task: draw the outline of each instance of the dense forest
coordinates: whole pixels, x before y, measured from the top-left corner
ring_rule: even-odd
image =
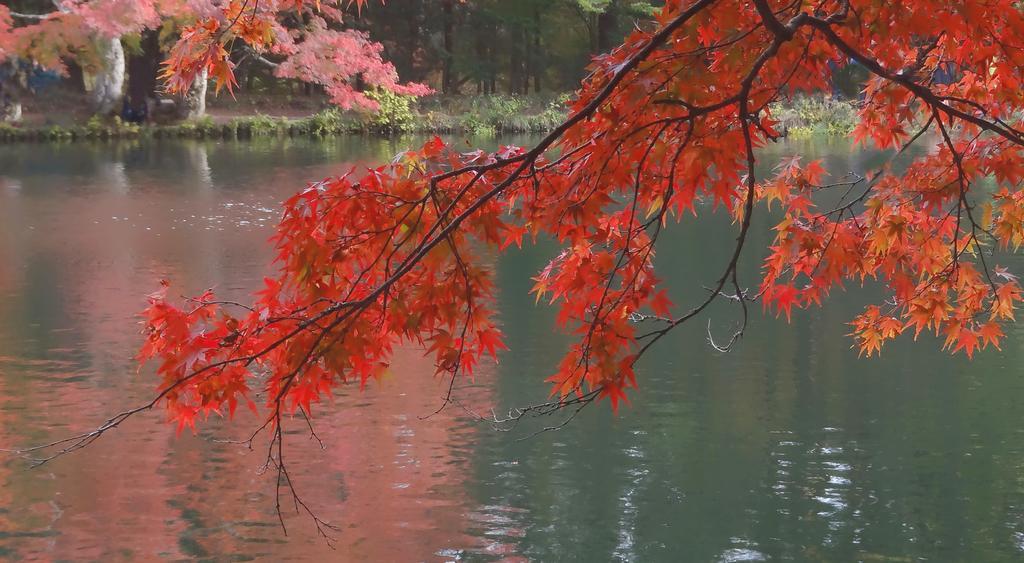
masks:
[[[562,91],[576,88],[590,57],[614,48],[637,20],[650,14],[655,7],[650,3],[625,0],[525,0],[511,2],[500,0],[394,0],[366,12],[357,23],[384,44],[386,53],[403,78],[429,84],[443,93],[493,93],[526,94],[549,90]]]

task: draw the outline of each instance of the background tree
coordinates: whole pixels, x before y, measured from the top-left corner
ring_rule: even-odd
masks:
[[[628,0],[572,0],[587,22],[590,39],[590,47],[592,52],[596,54],[608,51],[617,45],[623,32],[622,25],[627,25],[637,18],[650,16],[656,10],[651,3]]]
[[[422,85],[401,83],[393,66],[382,58],[382,46],[360,31],[346,27],[348,0],[312,3],[281,0],[257,2],[245,1],[218,2],[203,0],[65,0],[51,3],[25,0],[26,13],[0,6],[0,55],[6,60],[67,72],[67,61],[72,60],[90,72],[94,110],[105,115],[117,108],[124,91],[126,61],[124,43],[130,44],[135,55],[133,69],[139,74],[132,88],[134,102],[157,85],[152,73],[156,53],[163,48],[160,37],[178,36],[172,46],[168,45],[168,66],[162,77],[171,79],[170,88],[184,95],[185,118],[203,115],[206,81],[195,79],[213,71],[220,83],[232,87],[234,82],[226,81],[235,65],[225,44],[226,39],[238,39],[256,49],[256,58],[274,67],[277,77],[292,78],[322,86],[334,102],[344,108],[376,105],[361,92],[366,88],[379,88],[401,94],[422,95],[430,90]]]
[[[165,22],[192,18],[210,11],[212,5],[203,1],[187,2],[180,0],[75,0],[45,1],[33,0],[22,2],[7,12],[8,25],[0,27],[0,56],[9,63],[68,72],[70,64],[85,70],[94,111],[99,114],[109,114],[117,110],[125,89],[126,71],[126,57],[124,42],[132,44],[146,62],[136,61],[135,69],[139,74],[139,84],[151,83],[153,50],[157,47],[149,31],[159,29]]]

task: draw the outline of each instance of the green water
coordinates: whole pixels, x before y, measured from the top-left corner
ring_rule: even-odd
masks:
[[[558,250],[543,244],[498,260],[500,314],[511,352],[456,391],[462,405],[423,421],[439,405],[445,386],[416,350],[399,350],[392,375],[363,393],[348,388],[314,418],[328,449],[317,449],[298,420],[288,437],[292,471],[305,498],[323,518],[341,527],[330,549],[305,517],[286,512],[287,537],[276,520],[272,480],[258,474],[263,454],[215,440],[243,436],[256,420],[245,415],[231,425],[213,419],[196,435],[175,436],[158,411],[136,419],[84,451],[31,471],[17,459],[0,460],[0,559],[149,560],[155,559],[389,561],[493,560],[584,561],[1013,561],[1024,559],[1024,377],[1024,331],[1011,328],[1002,350],[983,353],[972,362],[942,353],[932,337],[892,344],[879,359],[858,359],[845,324],[876,291],[869,286],[836,293],[822,309],[795,314],[792,323],[755,315],[743,341],[729,354],[716,353],[706,342],[707,323],[724,337],[738,313],[726,303],[665,339],[640,368],[640,390],[616,417],[603,407],[583,411],[566,429],[530,436],[560,418],[529,422],[512,432],[496,432],[466,412],[490,413],[546,400],[546,378],[569,340],[553,330],[553,312],[532,302],[529,280]],[[135,316],[160,278],[171,278],[184,294],[215,284],[219,292],[242,298],[267,273],[268,239],[279,201],[304,184],[360,164],[381,163],[414,141],[352,138],[316,143],[297,141],[0,147],[0,449],[37,443],[94,426],[108,415],[143,401],[155,385],[148,371],[137,374],[131,358],[140,341]],[[681,306],[698,301],[727,259],[735,227],[718,214],[672,227],[659,249],[658,268]],[[834,174],[863,170],[881,159],[840,142],[772,146],[761,161],[796,152],[824,160]],[[761,216],[744,259],[743,279],[754,287],[762,250],[770,240],[769,221]]]

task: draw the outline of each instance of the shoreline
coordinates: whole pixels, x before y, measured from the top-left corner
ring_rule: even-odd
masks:
[[[171,124],[141,124],[125,123],[118,119],[102,123],[91,123],[68,127],[60,125],[20,127],[4,124],[0,125],[0,144],[82,142],[87,142],[147,139],[242,140],[265,137],[270,138],[302,137],[315,138],[350,135],[376,135],[384,137],[401,134],[462,134],[485,135],[542,133],[551,130],[554,126],[471,128],[432,123],[392,129],[377,128],[355,121],[341,121],[325,120],[317,114],[306,118],[277,117],[262,115],[232,119],[227,122],[219,122],[206,118]]]
[[[552,102],[540,112],[524,112],[525,104],[515,98],[498,96],[484,100],[470,110],[456,114],[431,111],[416,111],[407,106],[398,110],[368,116],[327,109],[306,117],[277,117],[260,113],[246,116],[216,119],[209,115],[199,119],[165,124],[152,123],[140,124],[123,122],[119,117],[107,119],[93,117],[85,123],[71,126],[51,125],[22,126],[0,122],[0,144],[35,143],[87,142],[147,139],[243,140],[264,137],[288,138],[293,137],[321,138],[348,135],[367,135],[390,136],[398,134],[465,134],[474,136],[545,133],[557,127],[567,115],[558,103]],[[856,120],[856,108],[852,102],[834,100],[821,96],[797,98],[774,106],[773,111],[784,137],[805,138],[820,136],[843,137],[852,130]]]

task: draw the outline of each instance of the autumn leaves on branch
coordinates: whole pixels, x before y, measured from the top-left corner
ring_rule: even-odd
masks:
[[[884,2],[771,3],[706,0],[690,4],[669,2],[652,28],[638,30],[616,51],[598,59],[572,107],[572,117],[533,149],[461,154],[437,140],[383,168],[315,184],[289,202],[277,236],[281,270],[249,314],[237,319],[207,297],[186,311],[157,295],[148,314],[150,337],[143,358],[161,357],[162,388],[174,417],[184,424],[245,394],[259,372],[272,413],[308,409],[336,385],[352,379],[365,383],[387,368],[392,347],[405,343],[425,346],[440,372],[453,379],[502,347],[493,309],[493,281],[479,254],[543,234],[559,241],[564,249],[536,278],[535,293],[559,307],[558,324],[579,337],[550,378],[556,400],[541,410],[608,397],[615,407],[635,381],[635,363],[653,343],[724,295],[741,304],[743,321],[729,344],[741,337],[750,298],[736,271],[758,204],[780,204],[783,211],[758,294],[765,307],[790,316],[793,309],[821,303],[838,284],[876,280],[890,295],[853,321],[854,337],[868,356],[905,330],[938,332],[951,350],[969,354],[998,341],[1022,294],[1014,276],[991,262],[992,248],[1017,247],[1022,240],[1019,186],[1024,165],[1020,133],[1011,122],[1020,111],[1022,15],[1015,7],[969,2],[954,7],[938,2],[896,7]],[[825,88],[830,61],[856,59],[874,74],[866,90],[856,140],[897,151],[914,142],[936,142],[936,148],[899,173],[886,166],[856,181],[827,184],[820,163],[787,162],[768,180],[755,177],[756,148],[777,138],[768,106],[789,92]],[[725,269],[690,310],[676,315],[654,269],[655,245],[666,221],[710,208],[723,207],[737,218],[737,242]],[[941,64],[959,69],[960,81],[939,86],[929,80]],[[827,210],[817,205],[838,189],[846,192]],[[994,195],[977,184],[990,176],[1002,187]],[[558,148],[561,156],[551,161],[547,149]]]

